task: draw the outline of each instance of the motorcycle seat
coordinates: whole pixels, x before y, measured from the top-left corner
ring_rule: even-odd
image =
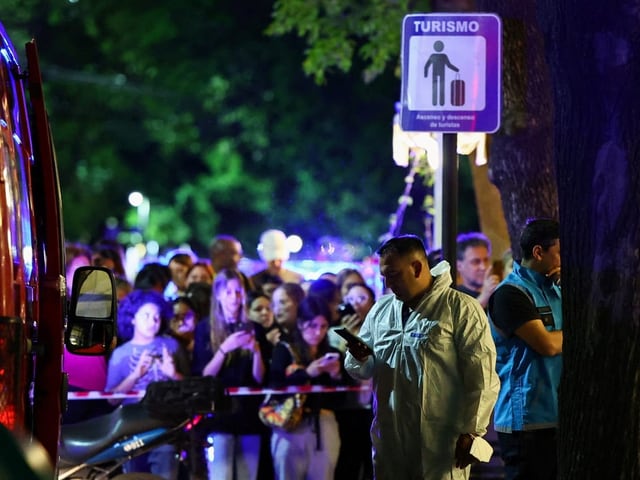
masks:
[[[65,463],[77,464],[83,463],[110,445],[125,437],[162,427],[170,428],[179,426],[178,422],[152,418],[140,403],[119,406],[111,413],[73,424],[63,425],[61,429],[61,438],[59,450],[60,460]]]

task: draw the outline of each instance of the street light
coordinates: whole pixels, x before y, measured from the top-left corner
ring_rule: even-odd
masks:
[[[138,191],[134,191],[129,194],[128,198],[129,204],[137,209],[137,216],[138,228],[141,234],[144,236],[144,233],[148,225],[149,220],[150,208],[150,202],[148,198]]]
[[[134,207],[139,207],[142,203],[144,199],[144,198],[143,194],[137,191],[136,191],[129,193],[128,200],[130,205]]]
[[[286,240],[286,244],[289,251],[289,252],[293,253],[297,253],[301,250],[303,245],[303,241],[301,237],[297,235],[289,235]]]

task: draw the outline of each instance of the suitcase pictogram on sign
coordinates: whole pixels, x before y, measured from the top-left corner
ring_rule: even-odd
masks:
[[[464,105],[465,101],[465,84],[464,80],[460,79],[459,74],[456,74],[456,78],[451,81],[451,104],[454,106],[460,106]]]

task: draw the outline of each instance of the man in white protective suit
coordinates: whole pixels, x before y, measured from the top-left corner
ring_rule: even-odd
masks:
[[[392,294],[379,299],[368,314],[359,334],[367,346],[349,341],[345,365],[348,372],[356,379],[373,378],[374,400],[374,416],[371,431],[375,480],[434,480],[469,479],[470,463],[475,460],[471,450],[474,438],[484,436],[499,389],[499,380],[495,370],[496,352],[486,315],[477,300],[452,288],[449,264],[443,260],[430,271],[424,246],[418,236],[402,235],[388,240],[377,251],[380,258],[380,272]]]

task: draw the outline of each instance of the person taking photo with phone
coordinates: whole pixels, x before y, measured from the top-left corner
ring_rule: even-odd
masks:
[[[114,350],[109,360],[105,390],[116,393],[145,390],[151,382],[182,379],[189,371],[188,357],[178,341],[165,334],[172,311],[170,303],[166,301],[161,293],[151,290],[134,290],[121,301],[118,310],[118,326],[120,337],[128,340]],[[176,456],[175,445],[161,445],[146,453],[129,460],[123,467],[125,473],[151,473],[170,480],[177,479],[179,465]],[[138,399],[110,399],[113,404],[138,403]]]
[[[265,367],[259,344],[254,332],[254,323],[247,318],[245,307],[246,294],[242,274],[236,269],[223,269],[216,273],[213,286],[210,319],[204,319],[196,325],[192,367],[193,373],[197,375],[210,375],[219,378],[225,387],[258,387],[264,381]],[[217,415],[203,421],[197,427],[200,432],[207,432],[208,445],[205,457],[209,479],[256,480],[258,475],[261,435],[265,430],[257,416],[260,400],[257,396],[231,397],[231,412]],[[202,462],[193,461],[198,475],[202,475]]]
[[[369,431],[373,417],[372,412],[371,379],[358,382],[363,389],[358,392],[350,392],[346,394],[345,403],[342,409],[336,411],[336,416],[340,427],[341,447],[336,473],[335,480],[365,480],[373,478],[373,474],[371,458],[371,444]],[[358,335],[363,322],[375,302],[375,292],[366,283],[351,283],[344,297],[344,303],[340,305],[342,335],[345,329],[352,334]],[[344,353],[348,342],[334,328],[330,333],[330,342]]]

